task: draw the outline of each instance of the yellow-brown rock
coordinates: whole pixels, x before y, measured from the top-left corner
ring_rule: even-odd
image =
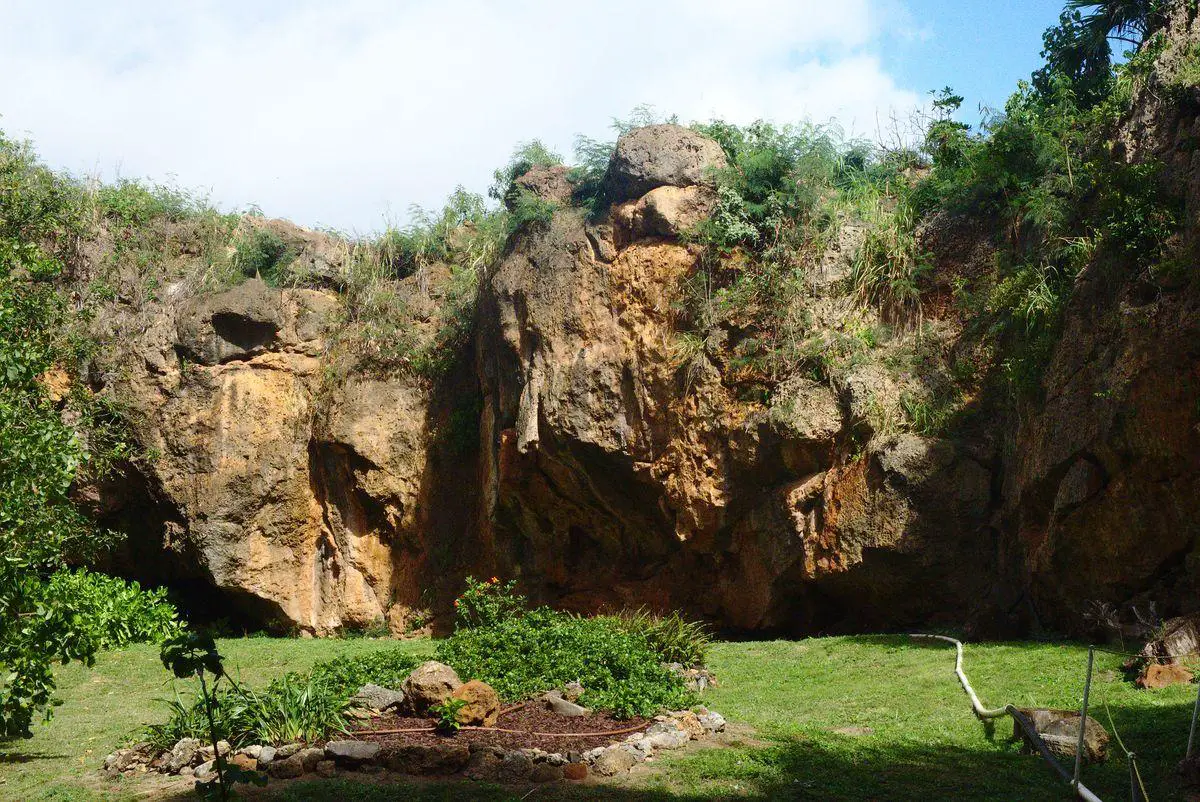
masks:
[[[464,700],[466,704],[459,709],[456,716],[458,723],[465,726],[495,727],[500,710],[500,700],[496,692],[490,685],[478,680],[471,680],[458,687],[452,694],[452,698]]]

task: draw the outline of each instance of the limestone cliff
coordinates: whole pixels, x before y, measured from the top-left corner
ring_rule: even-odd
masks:
[[[885,350],[859,357],[830,381],[800,368],[774,378],[768,394],[746,394],[716,348],[681,355],[679,307],[682,282],[698,269],[703,251],[684,234],[714,208],[711,169],[724,158],[718,144],[679,126],[652,126],[622,136],[603,185],[612,207],[598,217],[565,205],[570,190],[562,170],[535,168],[519,185],[561,205],[548,222],[524,227],[480,279],[470,336],[438,379],[345,368],[331,343],[346,301],[332,280],[325,289],[274,289],[254,280],[215,294],[175,284],[140,311],[106,321],[118,339],[101,381],[131,405],[139,438],[154,456],[99,493],[99,514],[132,533],[124,567],[145,576],[220,591],[207,600],[246,618],[321,633],[385,618],[398,631],[421,609],[443,610],[465,573],[516,576],[536,599],[579,610],[638,605],[679,608],[730,629],[804,632],[942,622],[993,635],[1043,625],[1079,630],[1083,603],[1154,597],[1165,614],[1196,606],[1195,552],[1200,516],[1200,303],[1196,284],[1092,266],[1081,274],[1046,373],[1044,403],[1012,411],[974,397],[968,425],[936,438],[889,425],[885,411],[948,369],[963,330],[953,313],[930,307],[928,325],[898,337],[894,348],[932,352],[933,375],[896,367],[898,356]],[[877,314],[849,293],[844,276],[860,230],[850,223],[811,267],[801,303],[815,330],[839,331]],[[1191,187],[1195,112],[1159,109],[1149,92],[1129,130],[1148,131],[1115,158],[1174,157],[1178,183]],[[935,219],[922,235],[942,274],[990,260],[986,224]],[[327,275],[338,253],[322,236],[286,228],[315,276]],[[450,280],[436,269],[401,282],[419,330],[428,324],[419,309]]]

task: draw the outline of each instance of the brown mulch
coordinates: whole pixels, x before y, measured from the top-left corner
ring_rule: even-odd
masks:
[[[640,718],[618,719],[600,712],[578,717],[559,716],[535,701],[523,706],[502,710],[495,729],[462,729],[457,734],[447,735],[434,731],[373,735],[372,731],[434,727],[435,719],[384,714],[356,724],[351,729],[352,737],[379,743],[385,746],[432,745],[450,742],[500,747],[506,749],[535,748],[550,752],[582,752],[624,740],[625,735],[589,735],[585,733],[604,733],[622,730],[640,731],[649,726],[652,720]],[[516,730],[512,733],[498,730]]]

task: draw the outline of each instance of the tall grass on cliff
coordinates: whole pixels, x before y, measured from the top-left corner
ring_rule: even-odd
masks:
[[[509,212],[488,206],[483,197],[458,187],[437,213],[413,206],[407,226],[390,228],[374,240],[356,243],[350,253],[350,269],[333,335],[333,353],[349,363],[343,370],[363,370],[380,374],[405,373],[432,380],[450,369],[472,331],[479,276],[498,259],[511,232]]]
[[[761,121],[742,127],[719,120],[693,126],[721,144],[729,164],[714,175],[718,200],[713,214],[698,226],[692,237],[706,248],[700,271],[684,280],[679,323],[698,343],[724,340],[715,333],[725,330],[738,333],[725,347],[726,378],[752,398],[811,359],[810,339],[813,333],[808,306],[807,275],[830,245],[838,240],[845,221],[861,216],[860,208],[882,203],[888,181],[894,180],[898,169],[867,142],[848,138],[835,126],[779,125]]]

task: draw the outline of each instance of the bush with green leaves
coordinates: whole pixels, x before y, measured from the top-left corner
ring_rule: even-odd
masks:
[[[1112,274],[1144,268],[1162,259],[1182,219],[1182,200],[1163,180],[1161,169],[1153,162],[1129,163],[1112,157],[1110,141],[1133,96],[1126,84],[1139,79],[1143,66],[1137,57],[1106,72],[1102,87],[1090,82],[1085,93],[1078,74],[1046,68],[1032,84],[1022,83],[1001,112],[986,119],[979,133],[960,140],[950,155],[933,152],[933,172],[913,194],[924,211],[940,208],[994,222],[1000,252],[996,272],[976,279],[966,290],[988,299],[985,309],[969,321],[977,336],[996,339],[1002,348],[1003,374],[1017,399],[1039,392],[1041,370],[1059,334],[1061,318],[1080,271],[1095,263]]]
[[[655,613],[644,607],[633,610],[625,610],[611,616],[603,616],[603,620],[609,620],[627,632],[643,637],[662,663],[678,663],[686,667],[700,667],[705,665],[709,645],[711,641],[708,628],[702,623],[685,619],[679,612],[675,611],[665,614]]]
[[[390,688],[398,688],[403,681],[419,663],[416,658],[399,648],[392,648],[358,656],[344,656],[316,664],[310,671],[310,675],[327,686],[339,698],[347,700],[364,685],[371,683]]]
[[[143,589],[139,583],[81,569],[56,571],[44,586],[44,601],[70,606],[77,617],[77,625],[101,649],[121,647],[133,643],[158,643],[178,632],[182,626],[176,608],[168,601],[166,589]]]
[[[86,229],[86,198],[81,186],[44,168],[27,145],[0,135],[0,739],[31,735],[32,718],[40,712],[50,714],[54,686],[51,664],[77,659],[89,664],[100,643],[70,593],[47,593],[47,580],[66,566],[87,563],[115,542],[115,534],[96,528],[71,500],[71,488],[77,480],[102,476],[113,462],[131,455],[122,426],[80,381],[64,399],[52,400],[41,378],[52,368],[74,375],[96,346],[72,329],[69,306],[60,286],[76,242]]]
[[[645,636],[607,617],[585,618],[540,608],[489,625],[460,629],[437,646],[437,659],[453,667],[459,675],[481,680],[491,685],[504,700],[522,700],[577,680],[586,689],[580,703],[590,707],[610,710],[620,717],[653,715],[663,708],[679,709],[695,701],[680,679],[667,670]]]
[[[466,587],[462,594],[454,601],[456,629],[467,629],[475,627],[490,626],[519,617],[526,611],[526,597],[516,592],[517,583],[514,579],[503,583],[496,576],[482,582],[468,575],[465,580]]]

